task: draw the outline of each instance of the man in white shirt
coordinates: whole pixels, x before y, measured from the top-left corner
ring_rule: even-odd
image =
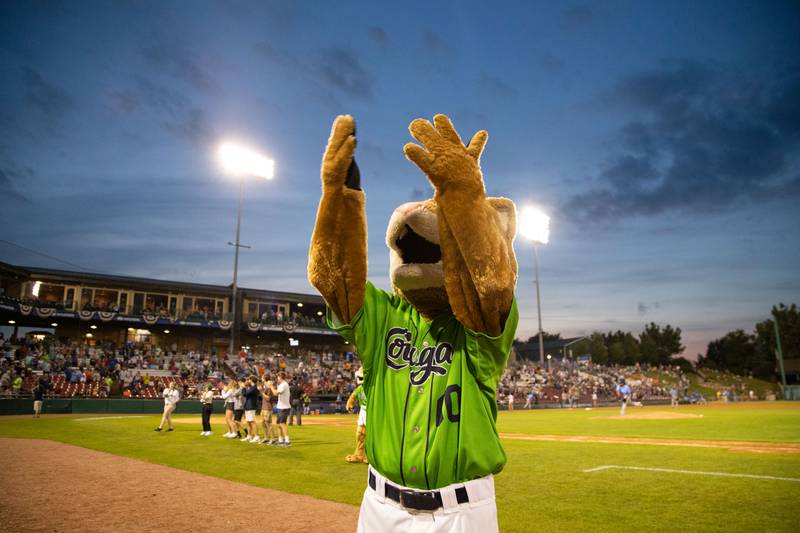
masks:
[[[267,386],[271,389],[274,395],[277,396],[277,418],[276,423],[279,433],[278,446],[289,447],[290,443],[287,426],[288,417],[291,409],[290,396],[290,389],[289,384],[286,380],[285,372],[278,372],[278,385],[276,388],[271,381],[267,382]]]
[[[164,424],[167,423],[168,427],[168,431],[173,431],[171,416],[172,413],[175,409],[180,397],[178,390],[175,387],[175,381],[170,381],[169,385],[164,390],[162,394],[165,404],[161,422],[155,430],[157,432],[162,431]]]

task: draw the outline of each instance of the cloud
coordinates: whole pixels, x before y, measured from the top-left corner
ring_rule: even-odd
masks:
[[[157,45],[144,48],[141,53],[149,65],[162,74],[169,76],[187,83],[192,87],[198,90],[214,94],[221,92],[221,88],[217,81],[185,50],[175,45]]]
[[[7,200],[11,200],[17,202],[22,202],[26,204],[32,204],[31,200],[26,196],[18,192],[12,179],[11,176],[16,171],[9,169],[0,168],[0,201]]]
[[[422,44],[428,51],[438,55],[450,55],[452,51],[451,47],[437,35],[430,30],[425,30],[422,35]]]
[[[503,100],[515,100],[518,95],[518,91],[500,79],[485,72],[481,72],[478,78],[477,82],[479,90],[487,94],[491,97]]]
[[[295,56],[266,42],[255,44],[254,49],[265,58],[271,62],[281,66],[309,83],[321,86],[326,89],[333,88],[354,98],[368,100],[372,97],[374,84],[371,75],[361,63],[357,54],[352,50],[341,47],[333,47],[321,50],[316,57],[309,62]]]
[[[372,80],[366,70],[361,64],[355,52],[344,48],[334,47],[322,51],[321,55],[315,62],[314,68],[320,78],[326,83],[339,89],[345,93],[358,98],[369,99],[372,95]]]
[[[182,139],[195,143],[204,143],[211,135],[205,113],[199,108],[183,93],[154,83],[144,78],[139,78],[136,89],[136,93],[143,104],[149,106],[157,115],[161,124],[166,131]]]
[[[563,16],[564,22],[567,27],[571,29],[577,29],[586,26],[594,20],[596,14],[591,6],[584,4],[575,4],[565,10]]]
[[[750,201],[764,201],[800,195],[800,176],[791,172],[791,162],[797,155],[800,142],[800,69],[783,76],[763,79],[743,75],[700,63],[684,61],[663,64],[660,68],[626,78],[600,100],[603,107],[621,109],[633,117],[618,130],[613,140],[615,150],[596,175],[589,191],[574,195],[566,200],[564,207],[585,221],[609,220],[640,215],[654,215],[670,211],[693,212],[717,212]]]
[[[381,48],[385,50],[391,47],[391,40],[389,34],[381,27],[377,26],[373,26],[368,28],[368,34],[369,38]]]
[[[638,302],[637,307],[638,315],[643,316],[648,313],[652,309],[659,309],[661,306],[660,302],[654,302],[651,304],[647,304],[642,302]]]
[[[556,74],[562,71],[564,65],[564,61],[558,56],[551,52],[548,51],[541,54],[539,63],[545,71],[551,74]]]
[[[108,106],[113,110],[120,113],[129,113],[136,110],[141,106],[141,102],[138,96],[131,91],[126,89],[113,89],[108,91],[105,95],[108,101]]]
[[[69,110],[73,109],[74,104],[72,97],[64,90],[45,79],[39,71],[31,67],[22,67],[23,81],[25,85],[25,97],[27,102],[42,118],[51,130]]]

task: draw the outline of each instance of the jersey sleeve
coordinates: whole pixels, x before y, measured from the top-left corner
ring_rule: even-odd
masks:
[[[397,297],[375,287],[371,282],[366,282],[364,302],[361,308],[349,324],[345,324],[328,308],[326,318],[328,326],[356,347],[364,370],[364,379],[366,383],[375,364],[383,354],[381,348],[384,341],[383,337],[383,328],[389,316],[398,306]]]
[[[475,371],[475,376],[481,384],[494,391],[506,365],[513,343],[519,319],[516,299],[514,296],[509,314],[505,322],[503,330],[500,335],[494,337],[478,332],[466,328],[467,356],[470,366]]]

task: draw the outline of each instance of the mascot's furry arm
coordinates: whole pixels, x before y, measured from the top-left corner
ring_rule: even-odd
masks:
[[[347,114],[335,119],[323,158],[321,171],[322,193],[309,253],[308,278],[312,285],[316,287],[336,316],[345,323],[349,323],[363,305],[367,271],[367,232],[364,194],[360,187],[358,169],[353,158],[356,144],[354,119]]]
[[[466,147],[448,118],[443,115],[435,115],[434,124],[422,119],[413,120],[409,128],[411,133],[425,148],[409,142],[404,148],[405,155],[425,173],[435,189],[434,198],[438,206],[438,222],[441,245],[445,288],[453,313],[460,322],[472,330],[494,336],[501,333],[512,304],[517,268],[513,248],[502,230],[497,208],[515,210],[510,200],[497,199],[492,202],[487,200],[479,162],[488,136],[486,131],[478,131]],[[512,236],[515,228],[505,228]]]

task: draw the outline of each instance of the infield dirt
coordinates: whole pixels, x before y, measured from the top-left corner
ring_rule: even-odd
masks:
[[[51,441],[8,438],[0,438],[0,480],[0,528],[4,531],[34,532],[141,531],[162,533],[166,531],[255,531],[274,526],[293,531],[335,532],[356,530],[358,507],[244,484]]]

